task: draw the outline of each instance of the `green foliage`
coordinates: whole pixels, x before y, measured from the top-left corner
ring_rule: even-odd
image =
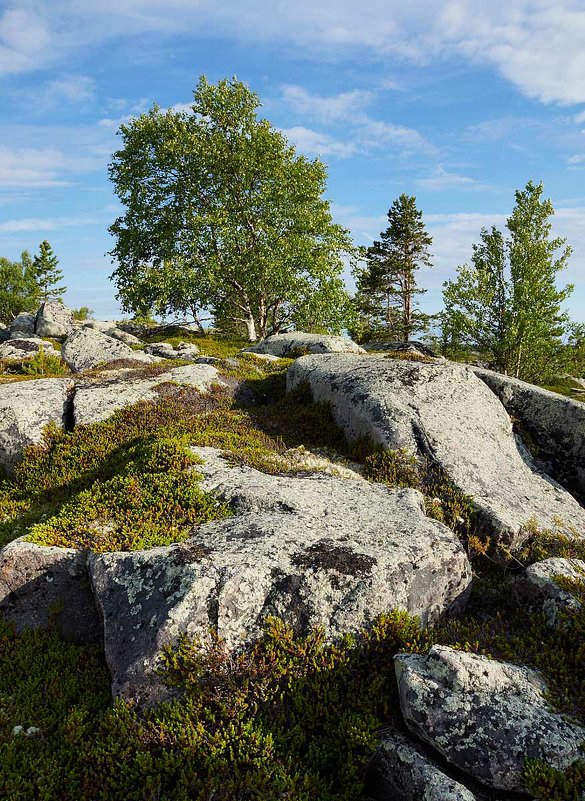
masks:
[[[422,212],[416,208],[416,198],[403,194],[392,205],[388,212],[389,226],[366,252],[366,264],[356,271],[357,294],[356,304],[362,316],[362,337],[370,338],[374,336],[409,341],[414,333],[427,330],[430,318],[416,309],[415,296],[427,291],[419,289],[416,282],[416,271],[422,266],[432,266],[429,249],[433,239],[427,232],[422,219]]]
[[[20,312],[35,312],[40,302],[40,294],[35,279],[30,255],[24,250],[20,262],[13,262],[0,256],[0,321],[8,326]]]
[[[348,306],[340,280],[343,266],[340,255],[353,250],[347,231],[332,222],[328,201],[323,198],[327,175],[323,164],[298,155],[281,133],[256,115],[261,101],[239,80],[222,80],[213,86],[202,76],[194,91],[194,101],[190,112],[160,111],[157,107],[120,128],[123,147],[113,155],[109,176],[126,211],[109,229],[117,241],[112,254],[119,263],[113,274],[122,304],[128,311],[189,314],[196,319],[211,309],[224,322],[227,318],[246,327],[251,340],[294,320],[316,321],[337,331],[345,325],[343,310]]]
[[[66,287],[57,285],[63,280],[63,272],[57,268],[58,260],[53,251],[49,242],[45,240],[39,245],[39,253],[34,256],[32,267],[34,278],[39,289],[41,299],[45,301],[51,298],[57,298],[63,295],[66,291]]]
[[[327,643],[319,629],[302,638],[278,620],[268,619],[264,634],[256,644],[237,654],[227,654],[222,642],[212,638],[207,646],[183,639],[176,649],[167,651],[163,673],[170,686],[179,689],[183,698],[143,712],[120,701],[107,708],[107,673],[95,650],[63,644],[55,635],[29,631],[19,638],[3,623],[0,635],[0,697],[3,701],[0,717],[0,793],[5,801],[26,801],[33,797],[48,801],[112,801],[163,798],[169,801],[205,801],[216,796],[225,801],[288,799],[292,801],[356,801],[363,797],[364,772],[375,747],[377,728],[399,717],[392,657],[398,650],[424,647],[417,620],[400,611],[379,617],[370,627],[337,643]],[[35,736],[11,733],[18,726],[40,728]]]
[[[72,311],[74,319],[79,321],[83,321],[88,320],[93,318],[95,313],[94,310],[86,306],[82,306],[77,309],[73,309]]]
[[[37,353],[32,358],[21,361],[22,374],[33,377],[63,376],[71,372],[60,356],[44,352],[42,345]]]
[[[539,760],[527,760],[523,775],[523,779],[530,794],[539,801],[582,801],[585,794],[585,761],[578,761],[564,771],[560,771],[551,767]]]
[[[524,190],[515,192],[516,204],[506,224],[510,235],[507,240],[494,226],[490,231],[482,229],[480,243],[473,246],[471,265],[459,266],[457,280],[444,283],[443,340],[449,354],[467,346],[489,354],[498,370],[526,380],[541,380],[558,372],[562,353],[561,337],[568,321],[560,306],[572,291],[572,286],[556,289],[557,273],[566,267],[571,251],[562,238],[550,239],[551,225],[549,219],[554,213],[551,200],[542,200],[543,184],[536,185],[529,181]]]

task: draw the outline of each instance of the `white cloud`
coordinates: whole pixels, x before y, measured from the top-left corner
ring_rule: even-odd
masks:
[[[86,214],[77,216],[48,218],[26,218],[10,220],[0,223],[0,232],[9,233],[31,231],[49,231],[60,230],[72,227],[92,225],[103,225],[105,220],[104,215]]]
[[[326,134],[318,132],[303,126],[297,126],[287,129],[280,129],[285,137],[295,144],[300,151],[308,155],[316,155],[320,156],[333,155],[343,158],[347,158],[355,153],[355,146],[350,143],[341,142]]]
[[[342,58],[353,48],[369,55],[404,59],[419,63],[461,56],[473,62],[490,65],[526,94],[544,102],[585,103],[585,9],[581,0],[491,0],[431,0],[418,4],[395,0],[366,0],[358,5],[352,0],[297,0],[295,4],[252,0],[244,4],[236,0],[197,0],[84,0],[61,0],[51,4],[30,0],[26,11],[13,7],[5,12],[0,22],[0,71],[17,72],[40,67],[53,58],[68,58],[71,50],[109,39],[149,32],[170,33],[188,29],[199,35],[228,35],[238,39],[290,42],[311,52],[312,58]]]
[[[42,188],[68,185],[60,176],[66,165],[66,159],[63,153],[58,150],[49,148],[41,149],[24,148],[14,149],[0,146],[0,186],[9,187],[19,187]]]
[[[447,171],[442,166],[437,166],[428,177],[417,179],[417,185],[429,191],[443,191],[453,189],[486,189],[485,185],[470,177]]]
[[[581,153],[583,154],[576,154],[568,158],[567,163],[570,165],[575,165],[583,163],[585,163],[585,154]]]
[[[373,92],[362,90],[353,90],[326,97],[310,93],[302,87],[295,85],[285,85],[282,90],[283,97],[285,101],[293,111],[310,116],[322,122],[352,121],[357,117],[362,118],[362,110],[372,103],[374,96]]]
[[[283,88],[283,98],[292,111],[317,120],[322,123],[342,123],[351,131],[350,136],[352,152],[373,150],[391,145],[401,149],[401,155],[414,151],[423,152],[435,152],[433,146],[416,130],[405,126],[374,119],[363,110],[377,99],[375,93],[370,91],[354,90],[328,96],[316,95],[297,85],[288,85]]]
[[[78,104],[92,102],[95,97],[95,83],[92,78],[85,76],[65,75],[57,79],[48,82],[46,89],[45,102],[52,104],[65,101],[74,104]]]
[[[580,124],[585,123],[585,110],[575,115],[574,120],[577,124]]]
[[[33,11],[12,7],[6,9],[0,18],[0,74],[25,72],[37,68],[50,56],[50,34],[45,22]]]

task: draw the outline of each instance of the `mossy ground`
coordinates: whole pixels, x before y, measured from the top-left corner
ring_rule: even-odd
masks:
[[[158,400],[119,411],[111,419],[67,433],[49,428],[43,445],[29,448],[13,477],[0,485],[1,542],[26,533],[38,542],[73,545],[94,550],[142,547],[184,538],[196,522],[230,512],[200,490],[191,445],[211,445],[265,472],[280,472],[287,448],[305,444],[327,448],[362,463],[367,478],[394,486],[414,486],[426,493],[428,513],[456,528],[469,551],[475,574],[474,592],[465,615],[421,634],[417,620],[392,610],[363,632],[331,645],[318,630],[301,639],[276,620],[268,621],[264,638],[240,654],[228,656],[219,641],[205,648],[184,639],[165,659],[166,680],[181,691],[181,699],[145,712],[123,703],[110,704],[108,673],[99,650],[65,643],[54,632],[17,634],[0,622],[0,798],[15,801],[119,800],[138,801],[248,801],[356,801],[367,798],[364,779],[380,727],[401,726],[392,659],[398,650],[425,651],[435,641],[537,667],[546,676],[553,704],[583,720],[585,713],[585,611],[568,613],[563,629],[551,630],[540,616],[515,605],[510,589],[513,576],[524,565],[553,554],[584,558],[585,548],[555,533],[532,532],[520,554],[499,553],[474,531],[472,504],[432,466],[403,452],[383,452],[366,440],[350,446],[336,426],[326,405],[313,403],[306,386],[286,396],[283,363],[262,362],[249,356],[232,362],[233,348],[219,368],[240,386],[235,394],[220,388],[207,395],[163,384]],[[526,763],[526,780],[534,798],[573,801],[585,790],[585,769],[578,765],[563,775],[535,762]]]

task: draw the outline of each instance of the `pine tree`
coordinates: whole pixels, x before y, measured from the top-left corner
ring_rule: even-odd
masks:
[[[58,261],[49,242],[45,240],[39,245],[39,254],[34,257],[33,266],[35,280],[39,288],[42,299],[44,301],[62,296],[66,290],[66,286],[57,286],[63,279],[63,274],[61,270],[57,269]]]
[[[554,374],[562,348],[562,336],[569,321],[560,306],[574,288],[570,285],[558,290],[556,283],[557,273],[565,268],[571,251],[563,238],[550,238],[551,227],[550,217],[555,213],[551,201],[542,199],[543,185],[529,181],[524,189],[515,192],[516,205],[506,224],[510,235],[507,239],[494,227],[489,231],[482,229],[480,243],[474,246],[471,264],[459,267],[456,280],[444,283],[444,325],[447,332],[456,330],[461,342],[479,350],[492,359],[496,369],[520,378],[539,381]]]
[[[426,291],[417,287],[416,272],[421,266],[432,266],[429,250],[433,238],[427,233],[422,217],[422,212],[416,208],[416,198],[403,193],[392,205],[388,212],[389,227],[380,234],[380,241],[375,241],[366,254],[366,266],[357,277],[357,290],[356,301],[368,328],[382,330],[388,337],[408,340],[417,332],[424,331],[428,326],[429,317],[417,310],[416,297]]]

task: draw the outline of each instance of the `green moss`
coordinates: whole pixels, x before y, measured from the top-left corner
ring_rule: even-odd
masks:
[[[172,330],[144,336],[144,341],[148,343],[167,342],[176,348],[181,342],[187,342],[197,345],[202,355],[211,356],[222,359],[226,359],[236,355],[242,348],[246,347],[250,344],[247,340],[212,337],[208,335],[202,336],[196,332],[186,332],[179,329]]]

